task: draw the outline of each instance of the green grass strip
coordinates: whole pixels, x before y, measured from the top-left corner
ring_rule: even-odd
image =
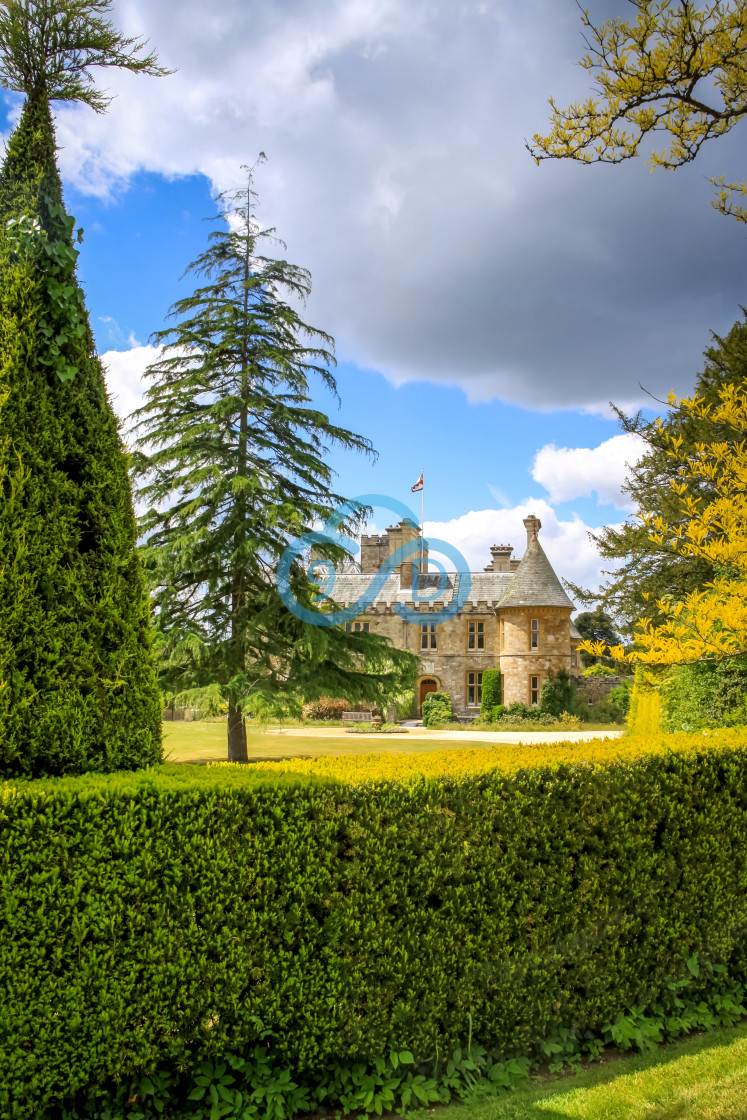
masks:
[[[633,1056],[599,1063],[582,1072],[503,1096],[466,1104],[452,1105],[437,1113],[438,1120],[744,1120],[747,1115],[747,1022],[737,1027],[708,1033],[670,1046],[665,1046],[650,1054]]]

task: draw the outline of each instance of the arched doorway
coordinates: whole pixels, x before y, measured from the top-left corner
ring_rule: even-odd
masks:
[[[422,711],[422,705],[426,695],[431,692],[439,691],[439,684],[437,679],[430,677],[426,677],[421,680],[419,684],[419,698],[418,709],[419,715]]]

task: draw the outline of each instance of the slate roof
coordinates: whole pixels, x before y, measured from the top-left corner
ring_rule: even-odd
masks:
[[[571,619],[570,626],[570,634],[571,638],[582,640],[582,636],[578,630],[574,622]]]
[[[515,573],[489,572],[471,573],[471,588],[468,603],[486,603],[490,607],[496,606],[507,590]],[[337,576],[334,586],[329,592],[331,599],[340,604],[350,604],[358,600],[368,588],[373,578],[371,574],[352,574],[344,572]],[[399,575],[391,575],[375,599],[377,605],[392,606],[396,603],[404,603],[413,601],[412,591],[408,588],[400,589]],[[456,593],[458,574],[451,572],[446,572],[446,588],[436,599],[423,601],[424,609],[438,602],[450,602]],[[436,573],[423,573],[418,576],[418,589],[422,592],[439,587],[440,574]]]
[[[573,604],[566,594],[537,539],[530,543],[522,560],[515,572],[484,571],[471,573],[471,587],[466,606],[484,604],[489,608],[508,606],[555,606],[572,608]],[[332,588],[328,592],[332,600],[341,605],[349,605],[360,599],[374,578],[371,574],[352,572],[347,568],[338,575]],[[399,575],[391,575],[375,599],[376,605],[392,607],[397,603],[412,602],[412,592],[409,588],[401,589]],[[446,589],[435,599],[422,602],[424,611],[438,603],[449,603],[455,594],[458,576],[455,572],[446,573]],[[421,592],[439,587],[439,573],[423,573],[418,576],[418,587]]]
[[[513,580],[500,602],[500,607],[543,606],[573,608],[573,604],[565,592],[538,540],[535,536],[530,542],[524,555],[514,575]]]

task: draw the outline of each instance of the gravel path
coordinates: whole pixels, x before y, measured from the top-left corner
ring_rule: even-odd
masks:
[[[265,734],[293,738],[342,738],[359,743],[384,740],[390,742],[407,740],[411,744],[418,740],[443,743],[468,745],[474,743],[517,744],[548,744],[564,742],[578,742],[609,738],[614,739],[624,734],[623,730],[593,731],[562,731],[556,730],[509,732],[428,730],[424,728],[412,728],[405,734],[382,734],[372,733],[355,735],[338,728],[331,730],[319,728],[267,729]]]

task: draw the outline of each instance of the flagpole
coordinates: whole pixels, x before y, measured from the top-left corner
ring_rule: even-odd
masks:
[[[421,572],[424,571],[424,550],[423,546],[424,534],[424,468],[420,475],[423,479],[423,485],[421,489],[421,554],[419,567]]]

